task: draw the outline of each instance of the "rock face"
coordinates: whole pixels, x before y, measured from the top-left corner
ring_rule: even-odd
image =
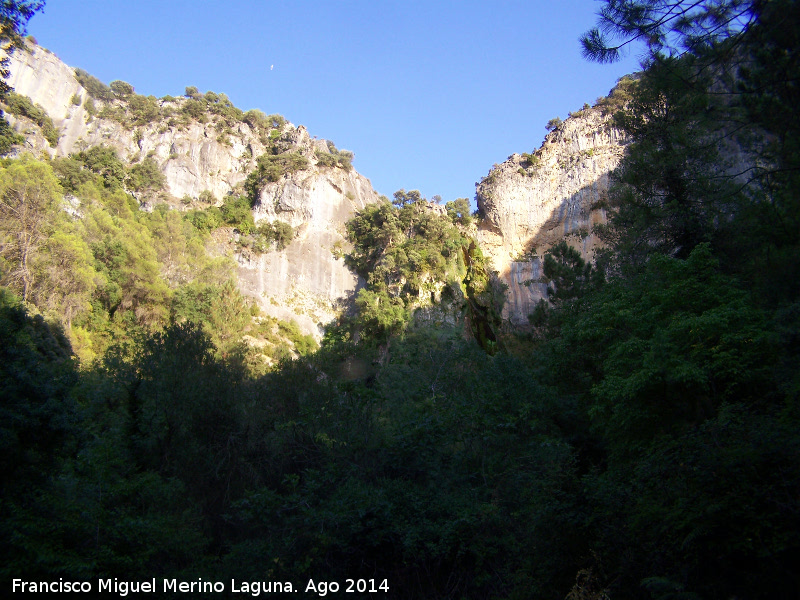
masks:
[[[379,199],[368,180],[351,169],[324,166],[317,161],[317,152],[330,153],[326,140],[312,139],[305,128],[286,124],[279,131],[282,149],[303,155],[310,162],[307,169],[285,175],[264,187],[254,211],[254,220],[282,220],[294,226],[298,237],[284,250],[258,255],[245,250],[236,253],[241,291],[257,299],[265,313],[287,320],[296,320],[304,332],[320,337],[321,325],[332,320],[345,300],[356,290],[357,278],[337,256],[346,248],[345,224],[357,210]],[[219,199],[240,190],[247,176],[256,166],[258,157],[268,152],[271,140],[241,121],[221,134],[220,123],[211,119],[173,124],[163,119],[129,128],[114,120],[92,116],[86,107],[90,95],[77,81],[74,71],[51,53],[37,46],[29,46],[28,50],[19,50],[11,56],[9,85],[45,109],[61,133],[56,147],[52,149],[33,123],[7,115],[14,128],[25,134],[27,150],[61,157],[99,144],[115,148],[122,159],[132,163],[150,155],[166,177],[166,200],[197,196],[207,189]],[[180,109],[187,98],[159,100],[159,105]],[[95,100],[97,110],[105,104]]]
[[[541,275],[541,256],[550,246],[565,238],[589,259],[597,242],[591,231],[592,225],[605,220],[604,210],[593,208],[607,191],[610,172],[620,163],[625,141],[598,107],[579,111],[546,136],[543,145],[531,155],[513,155],[503,163],[495,166],[477,187],[478,205],[485,217],[478,230],[478,240],[509,289],[503,317],[523,326],[538,300],[546,295],[546,285],[537,281]],[[254,210],[255,221],[286,221],[294,227],[298,237],[283,251],[258,255],[245,250],[237,253],[241,290],[257,299],[265,313],[284,319],[295,319],[305,332],[320,336],[320,325],[330,321],[357,287],[357,279],[340,258],[347,247],[344,224],[357,210],[379,199],[369,181],[354,171],[320,164],[316,154],[330,152],[326,141],[311,138],[305,128],[285,124],[279,133],[283,150],[300,154],[308,160],[309,168],[284,175],[276,182],[265,184]],[[8,115],[11,124],[26,136],[28,149],[59,157],[99,144],[114,147],[122,159],[132,163],[152,156],[167,180],[167,199],[196,198],[207,189],[219,199],[240,190],[247,176],[256,166],[258,157],[268,152],[271,139],[241,120],[221,132],[219,120],[172,122],[162,119],[136,126],[125,126],[116,120],[91,115],[87,107],[90,94],[79,83],[72,68],[39,46],[29,46],[28,51],[18,50],[11,58],[9,84],[45,109],[61,132],[56,148],[51,148],[34,123]],[[179,112],[187,98],[154,100],[160,107]]]
[[[256,222],[281,220],[296,228],[297,238],[283,251],[257,255],[240,254],[238,258],[240,286],[245,292],[259,300],[263,310],[273,316],[284,319],[291,317],[286,310],[292,310],[294,318],[303,329],[317,335],[321,334],[321,325],[331,321],[341,309],[345,300],[353,295],[358,283],[356,275],[345,266],[341,253],[348,245],[345,236],[345,223],[369,203],[378,201],[379,197],[368,180],[353,170],[327,167],[299,171],[274,183],[267,184],[261,192],[259,203],[253,208]]]
[[[546,250],[563,239],[581,251],[585,258],[590,258],[598,241],[592,233],[592,225],[606,221],[603,208],[594,208],[607,192],[610,172],[620,163],[624,150],[624,141],[619,131],[611,127],[610,119],[598,108],[586,108],[568,119],[547,135],[542,146],[531,155],[514,154],[503,163],[495,166],[477,186],[477,202],[484,219],[479,227],[478,238],[485,253],[489,255],[508,290],[503,316],[516,325],[524,325],[538,300],[546,296],[546,285],[537,281],[541,276],[541,258]]]
[[[212,121],[201,123],[196,121],[171,127],[161,120],[134,127],[126,127],[117,121],[92,116],[86,109],[89,94],[79,83],[73,70],[51,53],[37,46],[28,45],[28,50],[18,50],[11,57],[9,83],[17,93],[26,96],[43,107],[62,133],[54,149],[24,120],[8,115],[9,121],[26,135],[28,149],[38,153],[45,152],[52,156],[63,156],[97,145],[113,147],[124,161],[134,162],[149,155],[155,159],[166,178],[168,193],[176,199],[188,195],[196,199],[201,191],[209,190],[218,198],[224,197],[244,181],[248,172],[254,167],[256,158],[267,150],[257,134],[247,123],[238,123],[232,134],[222,137]],[[170,103],[179,105],[186,99],[176,99]],[[94,101],[99,110],[104,103]],[[168,102],[161,100],[159,105],[164,106]],[[81,103],[75,104],[73,98]]]

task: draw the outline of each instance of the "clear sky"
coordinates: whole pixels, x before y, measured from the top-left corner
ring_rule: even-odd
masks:
[[[306,125],[311,135],[331,140],[339,147],[355,152],[355,169],[370,179],[378,192],[390,196],[398,189],[418,189],[428,198],[438,194],[446,201],[461,197],[474,198],[476,181],[514,152],[531,152],[543,142],[546,122],[607,94],[618,78],[639,68],[635,54],[614,65],[591,64],[581,57],[578,36],[594,25],[600,4],[592,0],[468,1],[290,0],[47,0],[44,12],[34,15],[28,32],[70,66],[82,68],[106,83],[119,78],[132,84],[143,95],[182,95],[186,86],[226,93],[237,107],[281,114],[296,125]]]

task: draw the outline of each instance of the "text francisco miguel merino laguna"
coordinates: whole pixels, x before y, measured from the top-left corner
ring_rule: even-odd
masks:
[[[195,581],[181,581],[174,579],[162,579],[160,589],[155,578],[145,581],[121,581],[117,579],[98,579],[96,590],[90,581],[65,581],[61,578],[57,581],[44,582],[19,579],[12,579],[12,593],[85,593],[98,592],[115,593],[122,597],[126,596],[130,593],[180,592],[187,593],[221,593],[225,592],[244,593],[254,597],[264,593],[289,593],[301,591],[289,582],[257,581],[251,582],[239,582],[231,580],[229,589],[223,582],[205,581],[200,578]],[[338,581],[320,581],[308,580],[304,592],[325,596],[329,593],[343,592],[388,592],[389,587],[386,579],[379,583],[376,579],[347,579],[341,587]]]

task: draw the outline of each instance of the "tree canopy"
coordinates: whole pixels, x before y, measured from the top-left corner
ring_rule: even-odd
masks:
[[[756,23],[760,12],[770,0],[606,0],[598,16],[598,24],[581,37],[584,58],[599,62],[613,62],[619,59],[621,49],[635,43],[644,43],[649,58],[659,55],[677,56],[687,52],[697,54],[743,32]]]

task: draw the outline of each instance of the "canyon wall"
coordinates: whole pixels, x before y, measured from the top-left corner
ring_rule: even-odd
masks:
[[[546,297],[546,284],[540,282],[543,253],[564,238],[590,260],[598,241],[592,230],[593,225],[606,221],[605,211],[596,205],[606,196],[609,184],[609,173],[620,163],[624,150],[624,140],[620,132],[611,126],[611,117],[597,107],[585,109],[567,119],[547,135],[541,147],[531,154],[514,154],[501,164],[495,165],[477,186],[477,205],[484,217],[478,229],[478,238],[482,248],[492,259],[495,268],[508,289],[503,316],[516,325],[526,325],[528,316],[541,298]]]

